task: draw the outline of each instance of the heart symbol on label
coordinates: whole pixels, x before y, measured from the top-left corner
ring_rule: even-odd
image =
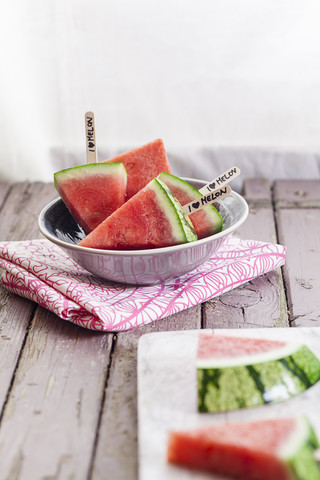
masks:
[[[94,143],[90,142],[89,141],[88,146],[89,148],[93,148],[95,146]]]
[[[212,189],[216,188],[215,187],[215,183],[214,182],[210,184],[209,183],[209,188]]]
[[[194,202],[196,203],[192,203],[192,206],[195,210],[196,209],[199,207],[200,203],[198,202]]]

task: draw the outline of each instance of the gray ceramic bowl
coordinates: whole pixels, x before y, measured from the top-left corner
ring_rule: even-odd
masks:
[[[248,206],[245,200],[235,192],[216,204],[224,221],[222,232],[194,242],[170,247],[142,250],[101,250],[77,246],[77,242],[84,237],[84,233],[75,221],[60,198],[57,199],[48,204],[40,213],[38,222],[41,233],[48,239],[63,249],[76,262],[92,273],[107,280],[127,284],[144,285],[157,283],[186,274],[206,261],[222,244],[226,238],[244,222],[248,214]],[[184,179],[199,189],[208,182],[194,179]]]

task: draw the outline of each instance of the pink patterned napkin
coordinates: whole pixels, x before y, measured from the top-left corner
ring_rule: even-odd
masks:
[[[0,242],[0,266],[5,270],[2,276],[2,284],[12,292],[30,299],[53,312],[63,319],[89,329],[104,331],[123,331],[135,328],[175,313],[219,295],[265,273],[283,265],[285,261],[285,246],[229,237],[218,252],[201,266],[190,273],[178,278],[161,284],[150,286],[128,286],[107,282],[89,273],[77,264],[62,250],[46,240],[36,240],[16,242]]]

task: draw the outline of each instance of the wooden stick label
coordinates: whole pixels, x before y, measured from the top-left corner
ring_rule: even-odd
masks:
[[[223,187],[215,190],[197,199],[190,202],[182,207],[182,209],[187,216],[194,212],[224,198],[232,192],[232,190],[230,186],[227,185]]]
[[[95,124],[94,113],[92,112],[86,112],[85,117],[86,142],[87,162],[88,163],[95,163],[98,161],[97,158],[96,144],[95,131]]]
[[[200,189],[200,193],[205,194],[212,191],[217,189],[227,184],[241,173],[240,169],[235,166],[230,168],[206,185]]]

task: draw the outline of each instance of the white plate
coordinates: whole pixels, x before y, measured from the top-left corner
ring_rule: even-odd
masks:
[[[198,334],[204,330],[195,331],[165,332],[146,334],[140,338],[138,353],[138,428],[139,450],[139,480],[202,480],[206,479],[225,480],[225,477],[215,476],[168,464],[166,459],[168,431],[178,429],[183,429],[235,421],[249,421],[266,418],[306,414],[320,439],[320,411],[319,407],[320,389],[320,381],[305,392],[289,400],[269,405],[215,414],[197,413],[196,355]],[[302,328],[276,328],[270,329],[218,330],[228,335],[293,341],[303,343],[309,347],[316,355],[320,353],[320,329]]]

